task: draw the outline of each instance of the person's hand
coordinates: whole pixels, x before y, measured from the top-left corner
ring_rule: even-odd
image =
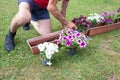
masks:
[[[68,21],[66,25],[66,29],[67,28],[77,29],[77,27],[73,22],[69,21]]]

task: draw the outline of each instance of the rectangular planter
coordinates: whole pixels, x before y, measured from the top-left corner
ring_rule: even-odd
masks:
[[[120,27],[120,23],[116,23],[108,25],[107,25],[95,27],[93,28],[89,28],[88,35],[88,36],[92,36],[96,35],[107,32],[113,30],[119,29]]]
[[[59,38],[59,35],[60,31],[56,31],[58,32],[54,32],[43,36],[39,36],[34,38],[28,39],[27,42],[28,46],[29,46],[32,53],[35,54],[39,53],[39,51],[37,45],[44,42],[48,42],[52,41],[50,42],[54,41],[54,40]]]
[[[27,43],[30,48],[31,52],[34,54],[35,54],[39,53],[39,49],[38,49],[37,45],[44,42],[51,42],[56,43],[55,39],[58,39],[59,37],[59,35],[61,31],[56,31],[58,32],[54,32],[46,35],[40,36],[33,38],[27,40]],[[87,30],[83,33],[86,35],[88,35],[88,30]]]

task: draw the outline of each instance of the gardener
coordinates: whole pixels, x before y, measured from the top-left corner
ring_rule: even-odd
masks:
[[[74,27],[76,28],[75,24],[70,21],[69,21],[65,19],[66,9],[68,5],[69,0],[62,0],[62,7],[61,11],[58,10],[57,5],[57,4],[59,0],[18,0],[19,7],[19,11],[17,13],[14,17],[11,23],[9,31],[7,35],[6,36],[5,40],[5,44],[4,46],[7,51],[9,51],[13,50],[15,46],[14,42],[14,38],[16,34],[18,28],[19,28],[29,22],[30,22],[31,18],[33,20],[32,23],[35,23],[34,26],[37,32],[41,34],[41,35],[45,35],[46,34],[51,33],[50,20],[49,14],[48,11],[56,18],[62,23],[62,25],[66,27],[66,28],[70,28]],[[37,20],[37,24],[36,22]]]

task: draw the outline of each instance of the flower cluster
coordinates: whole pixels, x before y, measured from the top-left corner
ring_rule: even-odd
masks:
[[[52,56],[55,52],[58,52],[58,45],[53,43],[48,42],[44,42],[42,45],[42,43],[38,45],[38,48],[40,51],[41,58],[44,60],[47,59],[48,60],[47,65],[51,65],[52,64],[50,60],[51,60]]]
[[[92,23],[87,20],[85,16],[81,15],[79,18],[75,18],[71,21],[74,23],[75,23],[78,28],[78,30],[80,30],[82,32],[86,30],[88,28],[92,27]]]
[[[100,18],[101,16],[99,14],[95,13],[91,14],[87,17],[87,20],[91,22],[92,23],[92,27],[96,27],[99,22],[100,22]]]
[[[120,22],[120,8],[118,8],[115,15],[114,16],[117,21]]]
[[[114,15],[117,13],[115,12],[103,12],[101,15],[101,20],[99,21],[107,25],[108,24],[113,24],[115,20],[114,17]]]
[[[61,31],[59,39],[58,38],[57,43],[61,45],[61,46],[65,46],[67,50],[69,50],[76,47],[83,48],[85,48],[87,44],[87,42],[91,39],[87,37],[83,34],[82,33],[75,30],[69,29],[66,30],[63,30]]]
[[[78,30],[82,32],[85,31],[90,28],[93,27],[105,25],[113,24],[119,22],[120,22],[120,8],[119,8],[115,11],[111,12],[107,12],[107,11],[100,14],[95,13],[91,14],[87,17],[82,15],[80,17],[72,19],[72,21],[78,28]]]

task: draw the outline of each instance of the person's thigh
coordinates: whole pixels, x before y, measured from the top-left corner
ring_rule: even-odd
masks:
[[[30,21],[31,19],[31,10],[32,10],[34,5],[33,0],[18,0],[19,9],[18,14],[17,18],[18,17],[23,20],[20,20],[25,23]]]
[[[29,4],[28,4],[24,2],[23,2],[19,4],[19,10],[12,20],[10,26],[10,31],[11,31],[15,32],[17,29],[25,24],[30,21],[31,17]]]
[[[51,33],[51,26],[50,19],[44,19],[46,20],[41,20],[35,21],[31,20],[31,22],[30,22],[38,33],[41,35],[45,35]]]
[[[40,26],[43,30],[44,31],[48,33],[51,32],[51,26],[50,19],[46,19],[44,20],[40,20],[38,21],[40,25]]]
[[[46,34],[51,33],[51,24],[50,19],[46,19],[44,20],[40,20],[38,21],[40,25],[40,27],[42,31],[42,33]]]
[[[27,16],[29,12],[30,15],[30,7],[28,3],[24,2],[23,2],[19,4],[19,11],[24,17],[24,15]]]

